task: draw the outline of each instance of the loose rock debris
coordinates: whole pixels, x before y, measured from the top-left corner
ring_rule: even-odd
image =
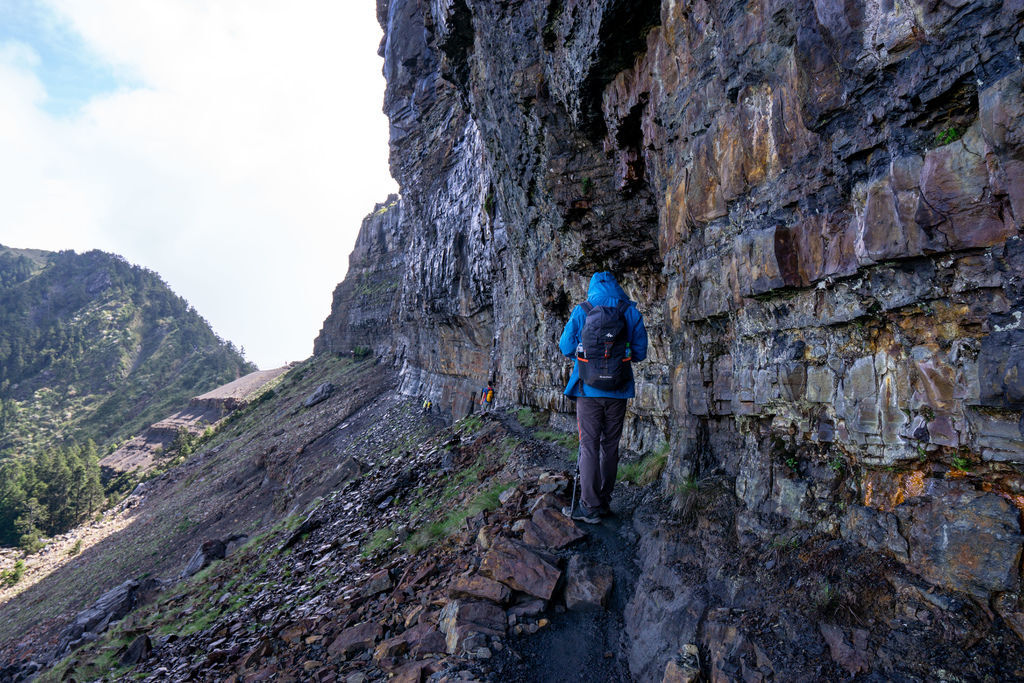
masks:
[[[510,637],[538,632],[564,609],[566,586],[573,590],[573,606],[599,609],[610,587],[610,573],[594,578],[592,561],[575,560],[573,548],[588,532],[560,512],[571,482],[566,472],[537,465],[536,445],[516,438],[493,416],[447,430],[398,457],[384,457],[306,513],[298,515],[262,537],[257,536],[227,559],[212,564],[110,629],[109,637],[77,652],[59,673],[77,679],[95,674],[107,640],[121,643],[114,672],[152,681],[192,679],[226,681],[297,680],[334,681],[385,680],[466,680],[491,678],[488,660],[507,649]],[[567,585],[566,566],[573,568]]]

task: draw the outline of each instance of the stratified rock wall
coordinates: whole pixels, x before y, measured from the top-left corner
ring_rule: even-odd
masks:
[[[595,268],[614,270],[647,319],[651,357],[637,368],[638,392],[627,421],[626,445],[640,451],[671,444],[665,491],[715,471],[731,477],[743,506],[736,524],[739,536],[764,538],[787,528],[841,536],[899,561],[929,582],[993,603],[1009,622],[1020,621],[1021,510],[1024,506],[1024,279],[1024,128],[1021,0],[968,2],[789,0],[663,0],[379,0],[392,146],[391,165],[403,193],[388,242],[401,248],[386,271],[402,284],[374,320],[387,328],[389,357],[403,366],[403,391],[432,397],[456,417],[464,415],[481,384],[494,379],[498,403],[520,403],[556,411],[568,424],[572,407],[560,393],[570,369],[554,343]],[[317,351],[353,344],[335,312],[317,344]],[[353,265],[347,282],[382,265],[368,258]]]
[[[395,319],[398,313],[398,297],[405,268],[405,241],[399,229],[401,214],[401,204],[397,196],[391,195],[384,203],[378,204],[364,220],[349,260],[348,276],[335,288],[331,311],[314,343],[314,354],[331,353],[349,354],[362,349],[374,349],[376,353],[390,355],[396,352],[396,332]]]

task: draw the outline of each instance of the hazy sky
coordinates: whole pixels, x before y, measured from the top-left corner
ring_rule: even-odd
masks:
[[[387,171],[387,122],[381,111],[384,84],[377,49],[381,37],[373,0],[0,0],[0,243],[12,247],[112,251],[153,270],[209,320],[217,334],[245,348],[247,357],[264,369],[307,357],[329,307],[334,286],[342,279],[361,218],[397,187]]]

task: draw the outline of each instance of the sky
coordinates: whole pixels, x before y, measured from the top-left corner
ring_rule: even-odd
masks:
[[[387,121],[381,112],[384,84],[377,49],[382,36],[371,0],[0,0],[0,244],[11,247],[110,251],[156,272],[210,322],[215,332],[245,350],[246,357],[264,369],[307,358],[330,305],[334,287],[343,278],[361,219],[398,187],[388,174]]]

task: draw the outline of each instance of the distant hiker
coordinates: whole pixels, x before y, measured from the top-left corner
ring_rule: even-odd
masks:
[[[428,398],[423,401],[422,410],[423,414],[430,414],[432,407],[432,401]]]
[[[645,360],[647,353],[648,339],[642,316],[610,272],[598,272],[592,276],[586,301],[575,307],[559,341],[562,354],[576,360],[564,394],[575,399],[581,450],[578,462],[581,493],[580,505],[572,512],[573,518],[589,523],[597,523],[600,516],[610,514],[610,502],[617,475],[619,442],[623,427],[627,399],[636,396],[631,363]]]
[[[494,395],[494,391],[492,386],[489,384],[481,390],[481,396],[480,403],[483,413],[489,412],[489,411],[493,402]]]

